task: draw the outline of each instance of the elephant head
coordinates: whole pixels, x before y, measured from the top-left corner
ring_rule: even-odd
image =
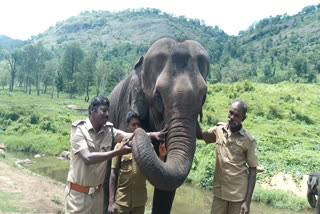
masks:
[[[166,139],[167,157],[166,162],[162,162],[156,155],[142,129],[137,130],[132,147],[134,156],[140,169],[154,186],[162,190],[173,190],[181,185],[189,173],[192,163],[196,145],[196,121],[206,97],[207,87],[206,80],[209,70],[209,57],[206,51],[198,42],[191,40],[187,40],[180,42],[170,38],[162,38],[154,43],[147,52],[144,58],[140,59],[136,66],[136,73],[139,78],[144,97],[144,102],[148,107],[148,118],[147,125],[149,130],[159,131],[166,123],[169,127]]]

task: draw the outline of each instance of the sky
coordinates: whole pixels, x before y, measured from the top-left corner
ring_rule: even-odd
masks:
[[[37,35],[45,31],[51,26],[55,26],[57,22],[65,20],[72,16],[78,15],[81,11],[106,10],[113,12],[124,10],[130,8],[156,8],[167,13],[178,16],[183,16],[194,19],[204,20],[206,25],[217,26],[229,35],[238,35],[239,31],[246,29],[255,22],[267,17],[286,14],[291,15],[296,14],[306,6],[319,4],[320,0],[192,0],[102,0],[3,0],[0,5],[0,35],[5,35],[14,39],[27,40],[33,35]]]

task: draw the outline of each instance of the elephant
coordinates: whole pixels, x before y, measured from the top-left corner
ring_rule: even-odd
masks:
[[[307,196],[309,204],[311,205],[311,207],[315,208],[315,214],[320,214],[320,205],[319,201],[320,191],[320,173],[318,172],[312,172],[309,174],[309,178],[307,182],[308,186]],[[317,196],[317,200],[316,198],[315,196]]]
[[[155,188],[154,193],[152,214],[163,214],[170,213],[176,189],[184,182],[191,168],[196,146],[196,124],[198,115],[202,115],[202,107],[206,99],[207,87],[206,79],[208,75],[210,63],[209,55],[203,46],[196,41],[190,40],[178,41],[169,37],[165,37],[160,39],[153,43],[144,56],[139,59],[131,73],[114,88],[109,97],[110,103],[110,112],[109,119],[114,125],[114,127],[125,130],[126,126],[126,122],[125,117],[128,110],[133,110],[140,116],[142,128],[135,131],[135,135],[132,141],[132,149],[133,155],[141,171]],[[168,131],[165,144],[167,151],[167,157],[165,162],[161,161],[148,141],[150,141],[145,131],[151,132],[161,130],[167,123]],[[158,142],[153,142],[157,151]]]

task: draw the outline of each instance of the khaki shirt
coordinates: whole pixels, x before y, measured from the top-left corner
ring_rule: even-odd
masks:
[[[248,182],[248,167],[258,167],[258,162],[256,144],[255,138],[250,133],[243,129],[228,136],[227,129],[227,125],[224,123],[218,123],[216,126],[203,133],[203,137],[206,143],[212,143],[215,137],[216,139],[216,160],[213,185],[213,193],[215,196],[224,200],[235,202],[243,201],[245,199]]]
[[[114,157],[112,160],[112,169],[119,169],[118,176],[118,184],[116,194],[116,203],[122,206],[131,207],[135,207],[144,206],[147,200],[146,178],[141,172],[138,166],[133,157],[132,153],[128,154]],[[119,148],[121,144],[119,142],[115,148]]]
[[[70,168],[68,174],[67,180],[70,182],[75,183],[81,186],[90,187],[94,187],[99,185],[103,183],[105,177],[106,171],[107,161],[100,162],[95,164],[87,165],[85,163],[78,154],[80,150],[88,148],[90,152],[106,152],[111,150],[112,142],[112,135],[111,131],[112,123],[106,123],[101,129],[98,134],[94,129],[88,117],[86,120],[81,120],[77,121],[72,124],[71,133],[71,149]],[[131,136],[131,133],[127,133],[117,129],[113,128],[114,138],[114,142],[121,141],[125,137]]]

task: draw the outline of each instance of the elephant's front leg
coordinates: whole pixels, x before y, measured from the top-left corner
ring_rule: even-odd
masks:
[[[175,194],[175,190],[171,191],[163,191],[156,188],[155,187],[154,192],[153,201],[152,214],[170,214],[171,209],[173,201]]]

